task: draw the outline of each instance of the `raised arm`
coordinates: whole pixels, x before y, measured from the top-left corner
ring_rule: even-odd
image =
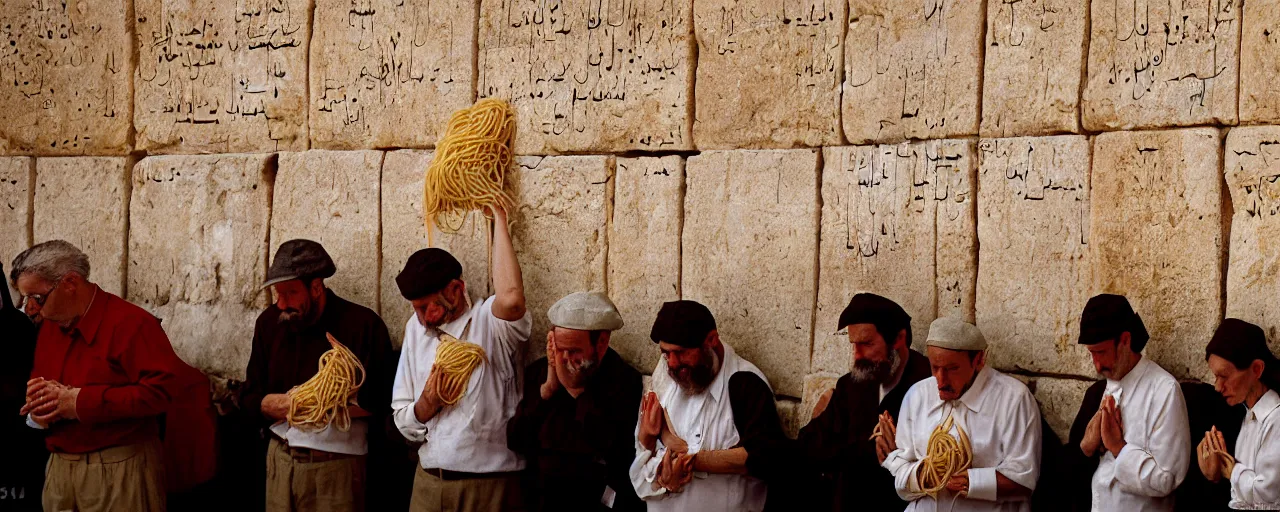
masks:
[[[494,228],[492,252],[492,267],[491,272],[495,295],[492,311],[495,317],[511,322],[517,321],[524,317],[526,310],[526,302],[521,272],[509,232],[507,212],[501,208],[495,207],[491,209],[494,219]]]

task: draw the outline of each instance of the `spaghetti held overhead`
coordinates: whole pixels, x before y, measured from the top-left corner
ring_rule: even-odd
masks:
[[[433,159],[426,172],[424,183],[423,213],[429,238],[432,223],[444,232],[456,232],[463,224],[469,212],[496,205],[504,209],[511,207],[512,201],[504,189],[505,176],[514,161],[511,146],[515,132],[515,115],[511,107],[501,100],[486,98],[478,101],[471,107],[457,111],[450,120],[446,132],[437,145]]]

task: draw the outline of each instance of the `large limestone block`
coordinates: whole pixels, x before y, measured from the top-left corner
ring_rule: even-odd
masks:
[[[977,134],[979,125],[978,109],[981,99],[983,5],[982,1],[940,2],[910,2],[898,0],[850,0],[845,47],[845,72],[842,104],[844,131],[850,144],[896,142],[906,139],[936,139]]]
[[[613,211],[610,225],[608,263],[610,296],[620,310],[625,322],[624,328],[612,334],[610,345],[627,361],[637,368],[647,371],[657,365],[660,354],[649,333],[662,302],[680,299],[680,243],[685,171],[684,161],[680,156],[617,158]]]
[[[259,290],[265,278],[273,167],[272,155],[219,155],[215,156],[161,156],[142,159],[133,169],[130,207],[128,285],[129,299],[162,319],[165,330],[178,355],[202,372],[226,379],[243,380],[251,352],[254,322],[268,301],[269,292]]]
[[[696,34],[699,48],[696,85],[697,117],[693,125],[695,143],[699,149],[782,148],[809,146],[838,145],[841,141],[839,113],[844,29],[846,6],[845,1],[806,0],[792,5],[765,0],[712,0],[693,2]]]
[[[338,295],[375,311],[379,310],[378,279],[380,246],[379,242],[380,176],[383,153],[378,151],[313,151],[281,154],[273,197],[270,242],[272,259],[277,248],[285,241],[301,238],[313,240],[322,244],[335,263],[338,272],[325,283]]]
[[[529,361],[545,354],[546,333],[550,326],[546,313],[552,304],[571,292],[606,290],[607,223],[611,202],[615,161],[611,156],[564,156],[560,157],[517,157],[515,174],[511,179],[511,190],[518,208],[511,218],[511,234],[522,271],[528,309],[534,321],[528,353]]]
[[[844,375],[833,372],[820,372],[804,376],[800,408],[800,426],[806,425],[812,418],[815,407],[823,395],[829,391],[833,391],[837,386],[838,380]]]
[[[938,140],[891,145],[824,148],[823,203],[819,290],[813,364],[815,370],[848,372],[852,357],[846,330],[837,328],[839,316],[855,293],[866,292],[879,294],[899,303],[912,318],[913,346],[922,347],[931,322],[938,314],[957,315],[972,320],[976,276],[976,231],[973,204],[974,142],[970,140]]]
[[[1239,107],[1240,123],[1280,123],[1280,90],[1275,86],[1280,80],[1280,3],[1272,1],[1251,1],[1245,3],[1241,45]]]
[[[1093,280],[1092,293],[1114,293],[1126,295],[1152,336],[1144,353],[1179,378],[1199,378],[1205,375],[1203,350],[1222,317],[1222,289],[1226,239],[1222,208],[1220,134],[1216,128],[1201,128],[1165,131],[1104,133],[1095,139],[1091,192],[1090,241]]]
[[[35,159],[28,157],[0,157],[0,261],[6,272],[1,278],[8,284],[8,272],[12,270],[11,264],[14,257],[32,245],[31,215],[32,211],[31,206],[35,174]],[[18,294],[13,288],[9,287],[10,296],[17,304]]]
[[[798,432],[808,421],[808,415],[804,411],[801,403],[796,400],[779,396],[775,401],[775,407],[783,433],[790,439],[796,439]]]
[[[0,38],[5,50],[0,53],[0,154],[74,155],[127,154],[131,149],[129,141],[133,94],[131,76],[134,60],[126,0],[61,1],[0,0]]]
[[[445,128],[452,112],[471,104],[473,93],[475,26],[478,0],[431,1],[427,0],[316,0],[310,74],[310,128],[313,147],[333,149],[404,147],[432,147]]]
[[[977,306],[977,323],[991,346],[987,361],[999,369],[1093,376],[1087,351],[1077,344],[1080,314],[1090,295],[1089,228],[1090,202],[1089,179],[1091,147],[1087,136],[1059,136],[1038,138],[985,139],[980,143],[978,231],[980,242]]]
[[[1042,418],[1046,421],[1061,443],[1067,443],[1072,425],[1081,405],[1086,391],[1095,381],[1084,380],[1042,377],[1038,377],[1031,380],[1028,384],[1039,404]]]
[[[1280,351],[1280,303],[1276,299],[1280,284],[1280,127],[1243,127],[1232,129],[1227,138],[1224,169],[1234,211],[1231,221],[1229,260],[1227,276],[1226,316],[1242,319],[1264,327],[1274,351]]]
[[[1119,2],[1112,0],[1092,0],[1087,82],[1083,94],[1082,115],[1084,128],[1091,131],[1123,130],[1204,124],[1236,124],[1237,104],[1241,0],[1189,0],[1178,2]]]
[[[136,91],[134,117],[138,147],[152,153],[218,153],[296,151],[307,149],[307,69],[311,0],[273,0],[269,2],[246,2],[242,0],[135,0],[138,64],[135,79]]]
[[[982,134],[988,137],[1028,136],[1079,131],[1079,90],[1083,74],[1088,16],[1088,0],[1058,0],[996,1],[988,1],[983,85]]]
[[[516,108],[518,125],[515,149],[518,154],[545,154],[594,151],[605,152],[632,150],[691,150],[692,98],[695,58],[692,3],[649,0],[612,4],[582,0],[548,3],[537,0],[481,0],[478,49],[479,96],[506,99]]]
[[[66,240],[81,249],[90,259],[90,280],[109,292],[118,295],[123,295],[125,288],[125,256],[129,191],[129,171],[131,163],[128,157],[62,157],[36,159],[36,187],[32,207],[34,212],[33,223],[34,244],[56,239]]]
[[[393,346],[400,347],[406,323],[413,314],[411,306],[401,294],[395,279],[413,253],[429,246],[422,210],[425,170],[433,157],[433,152],[420,150],[400,150],[386,153],[382,167],[382,182],[381,313],[390,331]],[[489,266],[487,249],[488,221],[478,214],[472,214],[457,233],[444,233],[434,227],[431,243],[452,253],[463,266],[463,281],[472,300],[477,301],[487,297],[489,292]]]
[[[688,159],[682,252],[682,296],[706,305],[716,317],[721,339],[767,374],[776,394],[800,396],[803,376],[809,372],[809,356],[813,335],[818,217],[818,152],[810,150],[710,151]]]

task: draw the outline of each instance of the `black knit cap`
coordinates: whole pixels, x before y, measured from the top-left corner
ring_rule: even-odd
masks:
[[[1248,368],[1255,360],[1261,360],[1266,365],[1262,380],[1269,388],[1274,389],[1280,384],[1280,362],[1268,347],[1263,329],[1257,325],[1234,318],[1227,318],[1218,327],[1206,348],[1205,358],[1207,361],[1210,355],[1216,355],[1225,359],[1238,369]]]
[[[449,252],[438,248],[427,248],[415,252],[406,263],[404,268],[396,277],[396,282],[402,296],[407,300],[415,300],[440,291],[455,279],[459,279],[462,274],[462,266]]]
[[[1081,316],[1079,344],[1092,345],[1111,340],[1117,340],[1122,332],[1129,332],[1131,341],[1130,345],[1133,352],[1141,352],[1149,339],[1149,335],[1140,317],[1132,308],[1124,296],[1112,294],[1100,294],[1089,299]]]
[[[330,256],[320,243],[311,240],[301,239],[296,239],[283,242],[277,250],[266,275],[266,280],[262,286],[264,288],[282,282],[297,279],[305,280],[332,277],[336,272],[336,267]]]
[[[911,318],[900,305],[889,299],[872,293],[859,293],[854,295],[850,302],[840,315],[837,329],[843,329],[849,325],[866,323],[875,325],[877,331],[889,341],[889,336],[896,337],[897,333],[904,329],[910,330]]]
[[[710,310],[705,306],[697,302],[689,300],[678,300],[664,303],[657,315],[650,336],[655,343],[664,342],[688,348],[696,348],[702,346],[708,334],[717,329],[715,320]]]

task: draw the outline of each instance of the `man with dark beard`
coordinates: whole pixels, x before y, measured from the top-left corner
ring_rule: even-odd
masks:
[[[536,361],[526,369],[523,396],[515,416],[508,425],[508,448],[526,457],[533,486],[525,500],[532,511],[598,511],[613,510],[634,511],[646,509],[630,485],[628,469],[634,455],[633,434],[642,394],[642,376],[609,347],[611,331],[622,328],[623,320],[612,301],[601,292],[579,292],[564,297],[550,308],[548,315],[553,327],[547,336],[547,357]]]
[[[634,489],[650,511],[757,512],[765,509],[769,483],[786,477],[793,467],[785,461],[791,448],[781,429],[772,392],[763,373],[720,340],[713,315],[704,305],[689,300],[666,302],[657,315],[650,338],[659,345],[664,359],[653,372],[653,391],[643,397],[636,434],[636,453],[629,474]]]
[[[284,242],[276,252],[263,287],[274,291],[274,302],[257,319],[241,406],[261,424],[270,440],[267,456],[266,507],[267,512],[360,511],[366,508],[366,459],[373,443],[376,447],[389,411],[393,359],[388,330],[379,316],[366,307],[344,300],[326,287],[323,280],[334,275],[337,269],[324,248],[317,242],[302,239]],[[294,427],[288,420],[291,403],[289,391],[317,374],[320,356],[332,348],[326,334],[330,334],[360,359],[366,373],[351,412],[351,427],[345,432],[332,423],[317,432]],[[369,503],[378,503],[376,495]]]
[[[893,489],[893,476],[879,466],[891,451],[896,450],[895,423],[906,392],[913,384],[930,376],[929,360],[911,348],[911,318],[899,305],[886,298],[871,293],[861,293],[854,296],[840,316],[838,328],[847,331],[853,354],[851,370],[837,381],[836,388],[825,393],[814,408],[812,421],[800,431],[798,439],[808,467],[821,473],[818,488],[808,494],[813,503],[804,508],[810,510],[856,510],[901,511],[906,506]]]

